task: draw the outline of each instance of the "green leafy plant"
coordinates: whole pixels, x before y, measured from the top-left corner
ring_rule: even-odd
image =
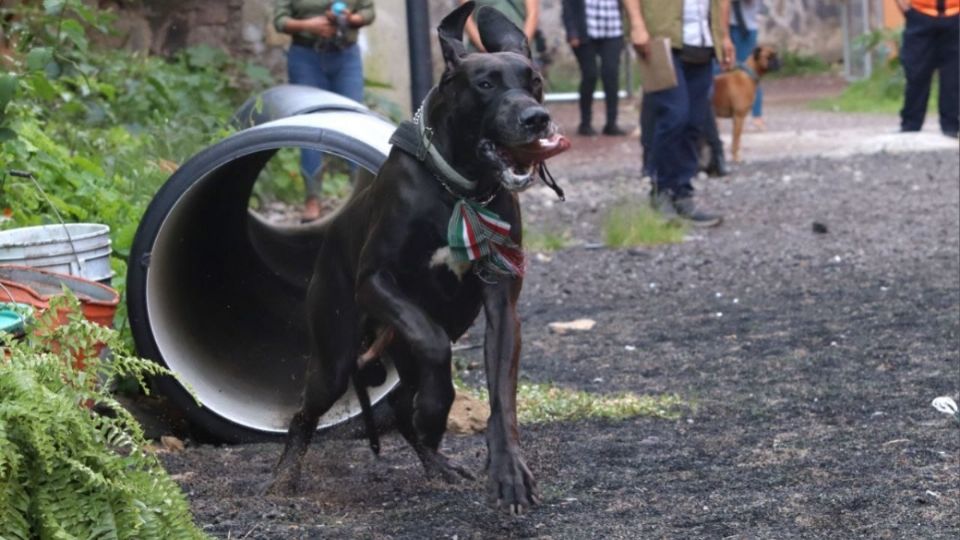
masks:
[[[827,73],[833,70],[832,66],[819,56],[799,53],[792,51],[783,51],[779,56],[781,66],[778,71],[768,73],[765,77],[773,78],[782,78],[813,75]]]
[[[638,246],[649,246],[681,242],[686,231],[682,225],[666,221],[656,212],[643,202],[621,201],[613,206],[608,213],[603,224],[604,239],[607,246],[615,248]]]
[[[201,538],[205,537],[194,525],[184,495],[150,452],[137,421],[106,390],[117,377],[131,377],[143,384],[144,377],[169,373],[154,363],[128,355],[116,332],[82,319],[76,300],[62,295],[28,328],[39,329],[20,340],[4,338],[0,363],[0,539],[56,538],[139,539],[162,538]],[[69,312],[66,323],[57,327],[57,313]],[[97,352],[109,349],[110,359],[100,359]]]

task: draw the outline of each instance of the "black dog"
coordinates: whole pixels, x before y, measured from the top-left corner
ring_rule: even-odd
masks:
[[[271,487],[275,492],[296,490],[302,460],[321,415],[347,390],[350,379],[375,366],[381,353],[396,365],[401,384],[391,396],[400,432],[418,454],[428,475],[455,481],[472,476],[438,452],[453,397],[450,342],[465,333],[483,307],[486,316],[485,361],[491,410],[487,433],[488,498],[516,512],[538,501],[535,482],[520,453],[516,408],[516,393],[520,346],[520,324],[515,310],[522,283],[521,219],[517,193],[544,174],[543,160],[566,149],[570,142],[555,133],[554,123],[542,105],[542,77],[534,68],[524,34],[495,9],[480,8],[476,19],[487,53],[467,54],[462,42],[463,27],[474,6],[470,1],[446,16],[438,29],[446,70],[412,122],[405,122],[393,137],[394,147],[375,180],[359,185],[341,210],[327,221],[322,247],[308,293],[310,325],[315,352],[308,369],[302,407],[291,421],[288,438]]]

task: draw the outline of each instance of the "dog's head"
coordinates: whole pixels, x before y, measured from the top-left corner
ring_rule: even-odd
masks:
[[[768,72],[773,72],[780,69],[780,63],[776,51],[772,47],[764,45],[756,47],[753,52],[752,57],[757,75],[760,76]]]
[[[476,13],[476,22],[486,53],[467,53],[462,38],[465,24],[474,7],[474,2],[467,2],[443,19],[438,31],[445,67],[428,119],[444,140],[439,141],[458,166],[468,169],[469,176],[488,187],[496,181],[512,191],[519,191],[529,186],[536,178],[538,164],[569,147],[569,142],[559,134],[548,112],[543,106],[543,79],[531,60],[529,45],[522,31],[496,9],[482,6]]]

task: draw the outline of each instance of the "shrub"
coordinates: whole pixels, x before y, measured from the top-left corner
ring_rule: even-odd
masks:
[[[7,70],[0,77],[0,207],[9,218],[0,225],[6,228],[58,222],[57,213],[66,221],[90,221],[110,225],[115,255],[116,284],[121,284],[125,273],[125,261],[140,219],[153,195],[178,164],[229,131],[228,121],[236,106],[253,91],[272,82],[266,69],[237,60],[220,50],[205,46],[188,49],[170,59],[145,56],[126,51],[98,50],[89,43],[88,34],[109,32],[112,15],[86,5],[80,0],[49,0],[14,4],[12,8],[0,9],[0,15],[16,15],[3,23],[5,34],[19,36]],[[31,180],[9,175],[10,170],[28,171],[36,178],[46,197]]]
[[[67,324],[17,341],[4,340],[0,366],[0,539],[54,538],[203,538],[203,534],[194,526],[184,495],[150,452],[137,421],[114,400],[107,389],[116,377],[132,377],[142,383],[145,376],[164,374],[165,370],[151,362],[128,355],[116,332],[82,319],[76,301],[59,297],[36,324],[40,328],[52,328],[56,313],[63,308],[71,311]],[[100,360],[95,353],[104,345],[112,352],[110,360]],[[98,415],[90,405],[97,404]]]

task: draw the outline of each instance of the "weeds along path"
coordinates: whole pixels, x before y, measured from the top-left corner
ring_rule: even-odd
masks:
[[[955,538],[960,532],[960,429],[930,406],[932,398],[960,391],[960,199],[957,151],[850,156],[843,159],[790,159],[743,165],[731,178],[698,182],[703,201],[727,215],[724,225],[667,246],[613,250],[597,248],[605,213],[617,199],[642,200],[644,193],[630,163],[615,165],[598,155],[594,166],[563,170],[569,202],[554,202],[539,189],[523,195],[528,229],[570,230],[568,248],[531,255],[521,307],[524,339],[522,379],[596,393],[678,394],[690,407],[676,420],[639,417],[623,420],[590,419],[523,426],[521,441],[544,494],[544,504],[522,519],[510,519],[486,508],[482,482],[452,486],[424,481],[418,461],[395,433],[385,436],[383,458],[374,461],[362,440],[320,437],[307,457],[304,494],[296,498],[263,498],[257,494],[281,449],[274,444],[227,447],[199,446],[162,458],[185,489],[201,526],[218,537],[297,538],[714,538],[808,538],[812,537]],[[447,436],[446,451],[471,468],[481,470],[485,453],[483,437]],[[457,353],[465,384],[482,385],[480,350]],[[548,332],[547,323],[585,317],[598,321],[592,331],[559,335]],[[466,340],[479,342],[482,324]]]

